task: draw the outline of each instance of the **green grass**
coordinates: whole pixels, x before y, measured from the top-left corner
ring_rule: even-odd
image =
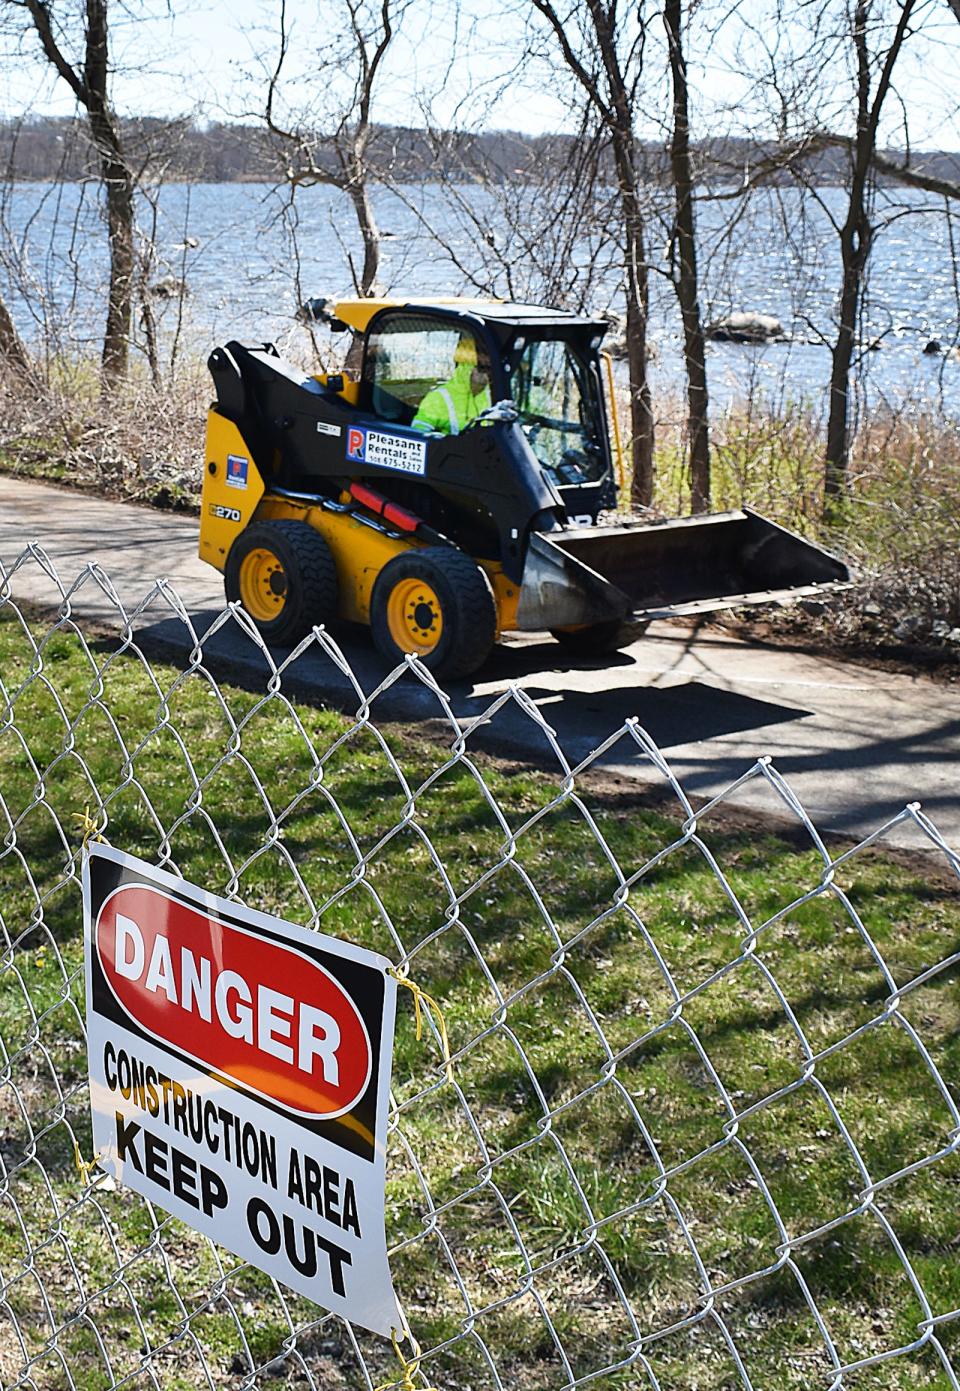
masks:
[[[726,1391],[740,1384],[733,1356],[713,1318],[688,1322],[704,1305],[695,1247],[713,1286],[756,1275],[715,1302],[757,1391],[830,1386],[830,1364],[796,1272],[776,1259],[781,1225],[794,1238],[852,1209],[863,1183],[825,1095],[810,1081],[750,1110],[801,1077],[805,1056],[783,1001],[815,1051],[829,1049],[881,1014],[890,987],[842,899],[828,890],[770,923],[744,957],[744,929],[718,877],[672,813],[589,779],[582,795],[624,877],[636,876],[666,845],[676,848],[633,880],[626,906],[613,906],[619,879],[577,803],[560,798],[555,776],[476,757],[514,846],[465,759],[444,770],[450,751],[416,730],[388,729],[384,737],[415,798],[415,820],[402,826],[407,793],[376,735],[333,713],[191,678],[58,632],[34,646],[21,626],[0,621],[0,676],[13,701],[13,723],[0,724],[0,910],[6,952],[0,960],[0,1061],[11,1060],[12,1085],[0,1086],[0,1157],[12,1173],[0,1199],[0,1272],[8,1283],[0,1314],[0,1382],[14,1381],[21,1361],[15,1322],[32,1356],[42,1353],[50,1316],[66,1326],[57,1345],[76,1385],[93,1390],[136,1370],[147,1355],[163,1388],[200,1387],[205,1359],[218,1386],[283,1353],[291,1330],[316,1324],[317,1308],[288,1293],[286,1310],[265,1279],[164,1216],[161,1236],[141,1200],[108,1190],[81,1204],[71,1136],[90,1154],[83,1040],[78,811],[106,802],[112,844],[155,861],[166,854],[188,878],[224,892],[234,876],[243,901],[398,957],[394,933],[412,956],[411,974],[443,1004],[464,1101],[444,1084],[435,1039],[416,1042],[409,999],[402,997],[393,1075],[401,1136],[390,1144],[387,1193],[388,1235],[399,1296],[424,1349],[454,1340],[426,1365],[433,1385],[469,1391],[494,1385],[475,1341],[460,1338],[466,1311],[451,1258],[478,1318],[504,1385],[532,1391],[566,1384],[552,1325],[578,1377],[628,1358],[635,1334],[617,1290],[629,1299],[642,1337],[681,1325],[644,1348],[662,1389]],[[951,1115],[905,1028],[891,1018],[819,1062],[815,1073],[876,1181],[948,1145]],[[794,1249],[794,1263],[846,1362],[912,1342],[923,1310],[880,1220],[870,1210]],[[960,948],[960,901],[943,871],[871,850],[845,863],[836,877],[900,986]],[[960,1161],[951,1157],[897,1182],[877,1196],[936,1315],[960,1307]],[[699,827],[751,924],[766,923],[821,882],[818,855],[771,831],[739,829],[717,813]],[[948,1085],[960,1075],[960,994],[956,966],[903,997],[902,1016],[919,1032]],[[296,1344],[324,1387],[364,1386],[350,1343],[330,1321],[302,1332]],[[851,1376],[850,1388],[948,1387],[929,1348]],[[394,1361],[377,1338],[359,1337],[374,1379],[394,1375]],[[66,1386],[62,1363],[49,1353],[31,1369],[36,1387]],[[609,1389],[651,1385],[641,1365],[594,1382]],[[678,1015],[652,940],[680,992],[696,991]],[[279,845],[265,848],[266,801],[284,827]],[[717,1082],[744,1119],[732,1128]],[[956,1358],[960,1323],[942,1330]],[[460,906],[455,909],[434,858],[442,862]],[[223,1297],[207,1302],[223,1261]],[[442,1215],[430,1224],[422,1183]],[[610,1070],[601,1034],[620,1059]]]
[[[69,469],[64,459],[62,443],[53,435],[46,437],[23,435],[8,439],[0,449],[0,472],[8,474],[54,482],[69,481]]]

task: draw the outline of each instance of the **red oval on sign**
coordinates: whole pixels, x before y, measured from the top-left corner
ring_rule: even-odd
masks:
[[[351,998],[326,970],[300,950],[215,919],[147,885],[126,885],[115,891],[102,906],[96,925],[96,950],[107,981],[124,1011],[141,1027],[199,1063],[300,1114],[331,1118],[347,1112],[365,1091],[371,1071],[371,1050],[365,1025]]]

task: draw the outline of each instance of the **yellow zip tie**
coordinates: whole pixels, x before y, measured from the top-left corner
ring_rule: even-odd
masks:
[[[387,1391],[387,1387],[399,1387],[401,1391],[419,1391],[413,1379],[419,1368],[421,1353],[420,1346],[409,1332],[398,1335],[396,1328],[391,1330],[391,1339],[394,1351],[402,1369],[402,1378],[399,1382],[395,1381],[388,1381],[375,1388],[375,1391]],[[413,1358],[409,1361],[404,1355],[398,1343],[401,1338],[408,1339],[413,1350]],[[437,1391],[432,1387],[426,1387],[423,1391]],[[409,984],[405,980],[400,983]]]
[[[447,1081],[453,1084],[453,1068],[447,1030],[443,1012],[437,1001],[405,974],[390,966],[388,972],[400,985],[410,990],[413,995],[415,1011],[416,1038],[419,1042],[422,1037],[422,1000],[433,1013],[439,1031]]]
[[[90,816],[89,806],[85,806],[83,813],[74,813],[73,817],[80,822],[83,832],[82,844],[81,848],[86,849],[90,840],[94,838],[98,843],[103,841],[96,819]]]
[[[74,1137],[74,1154],[75,1164],[84,1185],[89,1185],[91,1181],[91,1176],[97,1168],[102,1152],[98,1152],[91,1161],[85,1161],[82,1156],[78,1142]]]

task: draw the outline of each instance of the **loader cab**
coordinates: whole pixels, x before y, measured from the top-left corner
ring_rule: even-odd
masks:
[[[478,356],[491,360],[489,403],[511,399],[519,412],[516,427],[523,441],[519,446],[560,497],[570,518],[594,522],[599,511],[616,503],[597,350],[603,326],[561,312],[489,302],[467,314],[455,310],[411,305],[379,311],[372,319],[368,329],[360,398],[362,409],[395,426],[412,427],[423,399],[450,380],[467,344],[473,343]]]

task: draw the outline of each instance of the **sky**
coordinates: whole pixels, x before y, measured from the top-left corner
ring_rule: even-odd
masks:
[[[114,19],[113,52],[115,64],[114,101],[119,109],[140,114],[176,115],[201,105],[209,117],[237,119],[254,106],[250,78],[262,77],[264,63],[276,52],[278,0],[171,0],[172,14],[159,2],[149,22]],[[471,0],[459,7],[442,0],[414,0],[392,48],[378,91],[377,118],[387,123],[422,125],[417,93],[425,89],[436,93],[434,113],[445,124],[453,121],[469,82],[495,83],[503,65],[464,37],[483,3]],[[22,63],[4,64],[0,82],[0,113],[10,115],[25,111],[63,115],[73,112],[73,100],[63,81],[52,80],[35,41],[25,44]],[[519,91],[515,88],[494,116],[493,125],[538,133],[563,128],[565,109],[542,84]],[[289,0],[287,13],[293,39],[292,57],[308,52],[317,41],[313,4]],[[515,39],[518,49],[522,39],[522,23],[517,21]]]
[[[153,16],[146,20],[126,18],[127,6],[115,5],[112,40],[115,65],[114,102],[123,113],[167,116],[198,110],[210,119],[256,119],[262,104],[264,66],[275,52],[277,0],[132,0]],[[423,124],[417,92],[431,91],[433,118],[442,125],[471,125],[478,111],[478,102],[462,105],[465,93],[479,86],[489,94],[501,87],[504,72],[522,48],[523,18],[491,21],[491,0],[412,0],[379,85],[375,118],[392,124]],[[960,27],[946,0],[921,0],[920,9],[931,41],[918,41],[904,55],[897,82],[911,113],[911,142],[915,148],[960,149],[960,100],[952,97],[960,54]],[[63,81],[52,78],[35,39],[29,35],[17,62],[4,62],[0,71],[0,114],[72,114],[73,100]],[[542,75],[524,87],[512,80],[486,115],[486,125],[536,134],[570,128],[568,115],[555,84]],[[691,85],[707,127],[711,106],[736,105],[738,91],[729,71],[732,53],[706,47],[704,61],[691,71]],[[316,8],[311,0],[288,0],[288,16],[292,27],[291,62],[306,61],[322,37],[321,24],[337,11],[336,0]],[[748,33],[752,10],[760,15],[764,0],[741,0],[738,11],[747,21],[740,34]],[[902,144],[895,127],[900,108],[890,101],[887,143]],[[761,48],[785,36],[762,31],[755,41]],[[824,90],[829,93],[830,73],[824,73]]]

